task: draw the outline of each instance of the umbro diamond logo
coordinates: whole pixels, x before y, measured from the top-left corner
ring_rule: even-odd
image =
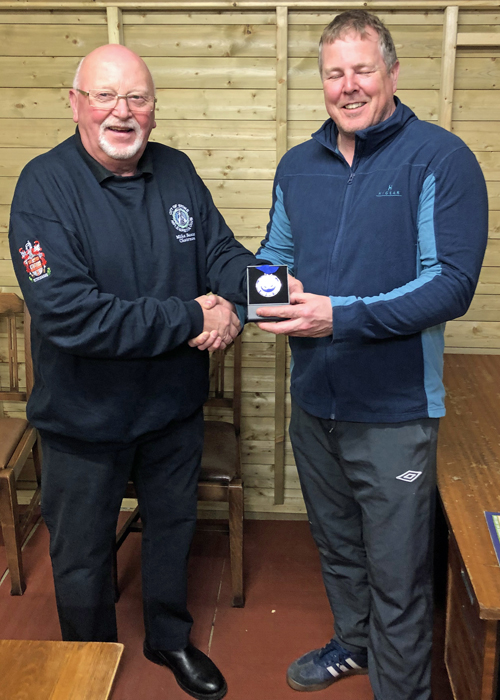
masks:
[[[401,480],[407,482],[412,482],[416,480],[422,473],[421,471],[415,471],[409,470],[404,473],[396,477],[396,479]]]

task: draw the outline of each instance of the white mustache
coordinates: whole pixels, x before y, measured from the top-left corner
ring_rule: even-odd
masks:
[[[124,121],[123,120],[119,120],[114,117],[110,115],[101,123],[100,128],[102,134],[106,128],[113,127],[120,127],[125,128],[132,129],[137,135],[140,134],[140,127],[137,121],[132,117]]]

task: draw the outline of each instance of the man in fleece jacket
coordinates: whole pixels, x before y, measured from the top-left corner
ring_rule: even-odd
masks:
[[[445,414],[442,372],[444,323],[466,312],[476,287],[487,238],[487,200],[484,179],[474,156],[461,140],[437,126],[419,121],[412,111],[395,98],[399,66],[391,35],[377,17],[360,9],[339,14],[324,31],[320,43],[320,71],[329,119],[311,139],[285,154],[276,172],[270,225],[257,257],[272,264],[286,264],[303,285],[305,292],[291,294],[292,307],[265,307],[257,313],[290,319],[275,323],[259,323],[262,330],[289,335],[293,359],[290,434],[312,531],[321,556],[324,581],[334,617],[334,637],[322,648],[306,653],[288,667],[288,683],[297,691],[317,691],[347,676],[368,672],[376,700],[430,700],[432,593],[431,572],[435,492],[436,446],[439,418]]]
[[[80,65],[70,97],[77,134],[28,164],[21,175],[12,204],[10,243],[15,270],[32,317],[32,337],[35,385],[28,407],[28,418],[41,432],[43,452],[42,512],[48,527],[59,618],[64,640],[112,642],[117,639],[111,568],[116,523],[127,480],[134,478],[143,522],[142,559],[145,636],[144,652],[149,661],[169,667],[185,692],[201,700],[217,700],[226,694],[226,681],[212,661],[188,642],[192,619],[186,607],[186,564],[196,518],[197,484],[203,438],[202,406],[208,394],[208,353],[199,350],[223,348],[239,333],[240,325],[231,302],[245,303],[244,272],[256,259],[235,240],[186,155],[147,140],[155,124],[155,92],[152,78],[143,60],[121,45],[96,48]],[[207,298],[207,289],[219,295]]]

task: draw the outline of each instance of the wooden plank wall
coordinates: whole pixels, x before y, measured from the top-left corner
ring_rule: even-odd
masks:
[[[191,158],[239,240],[255,251],[265,232],[271,198],[272,180],[277,161],[286,149],[308,138],[326,118],[317,66],[317,45],[322,29],[334,16],[333,10],[310,11],[263,3],[250,10],[156,9],[111,9],[79,6],[58,11],[56,1],[51,9],[0,9],[0,290],[18,291],[9,256],[7,238],[9,207],[16,179],[25,163],[74,133],[67,93],[80,57],[108,40],[108,18],[110,35],[143,56],[155,77],[158,95],[158,125],[151,137],[185,151]],[[451,128],[473,148],[486,174],[490,199],[490,240],[478,292],[466,316],[447,325],[447,351],[452,352],[500,353],[500,92],[500,11],[460,9],[458,13],[458,32],[499,35],[499,45],[458,47],[456,55]],[[275,348],[274,340],[250,324],[244,334],[243,421],[243,463],[246,492],[246,511],[248,517],[301,517],[304,508],[288,438],[280,453],[280,412],[289,412],[289,394],[283,390],[284,365],[279,366],[276,380],[275,358],[284,354],[284,348]],[[393,33],[402,66],[398,94],[423,120],[439,121],[444,6],[423,12],[405,9],[378,12]],[[24,407],[13,404],[4,406],[7,415],[20,415]],[[278,419],[278,449],[275,445],[275,415]],[[283,455],[283,471],[273,469]],[[0,337],[0,360],[5,356]]]

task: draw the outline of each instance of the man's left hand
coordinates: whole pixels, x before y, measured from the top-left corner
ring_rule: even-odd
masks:
[[[276,322],[260,322],[256,325],[261,329],[279,335],[283,334],[296,337],[325,337],[333,334],[332,310],[330,298],[326,296],[304,293],[292,293],[290,298],[291,306],[267,306],[258,308],[256,313],[260,316],[280,317],[288,320]]]

